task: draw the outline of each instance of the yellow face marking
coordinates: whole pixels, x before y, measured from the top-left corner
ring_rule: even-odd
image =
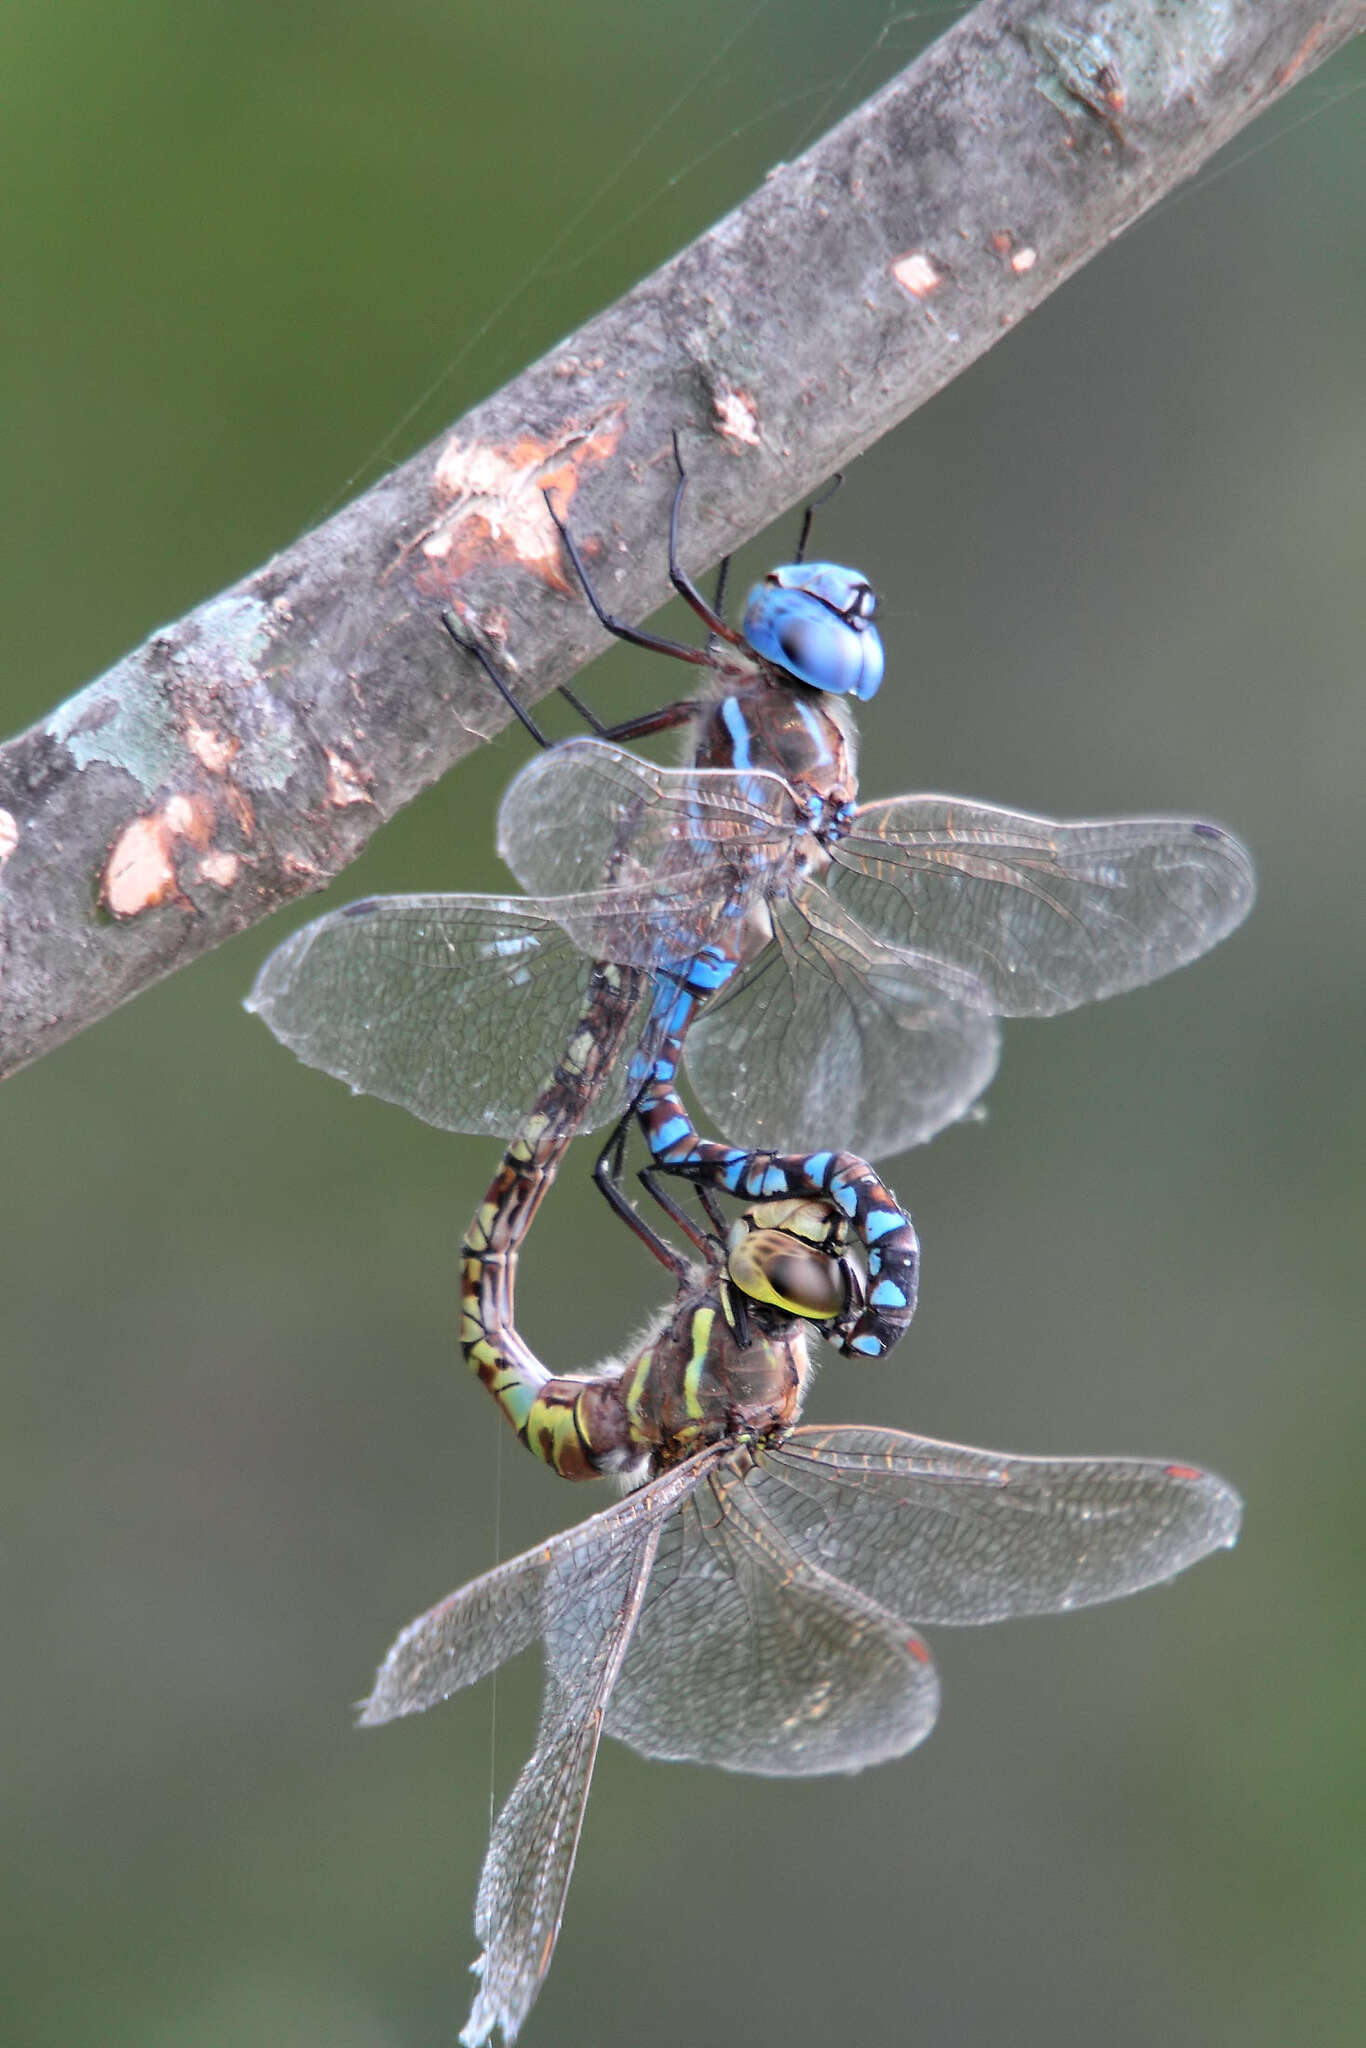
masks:
[[[846,1247],[849,1231],[848,1219],[821,1199],[791,1197],[756,1204],[732,1226],[731,1241],[732,1245],[747,1232],[782,1231],[820,1250],[835,1251]]]

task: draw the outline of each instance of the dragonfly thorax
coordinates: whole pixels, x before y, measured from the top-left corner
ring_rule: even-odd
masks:
[[[806,1339],[807,1322],[823,1325],[846,1308],[856,1282],[844,1253],[846,1222],[824,1202],[786,1199],[756,1206],[738,1220],[731,1235],[726,1274],[702,1270],[682,1292],[671,1316],[622,1374],[621,1391],[633,1447],[657,1472],[710,1443],[730,1438],[757,1439],[792,1425],[800,1413],[810,1370]],[[741,1316],[735,1296],[744,1296]]]
[[[857,797],[857,737],[849,714],[838,698],[824,698],[816,691],[794,689],[788,681],[777,686],[762,669],[748,672],[737,664],[726,671],[724,692],[705,711],[695,741],[694,762],[697,767],[737,770],[759,769],[783,776],[809,808],[811,827],[819,839],[839,835],[845,812]]]
[[[763,1318],[771,1327],[761,1332],[753,1320],[748,1331],[749,1343],[742,1345],[706,1279],[700,1275],[697,1289],[686,1290],[665,1326],[626,1372],[623,1393],[634,1447],[658,1472],[709,1444],[734,1436],[765,1435],[794,1421],[799,1415],[809,1369],[804,1327],[788,1318]]]

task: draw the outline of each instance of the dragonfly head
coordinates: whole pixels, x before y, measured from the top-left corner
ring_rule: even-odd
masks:
[[[749,1300],[804,1320],[823,1324],[844,1316],[858,1283],[844,1250],[847,1220],[823,1201],[792,1199],[761,1204],[745,1212],[730,1229],[726,1270],[733,1285]]]
[[[875,694],[883,677],[884,657],[880,638],[872,620],[877,598],[867,580],[857,571],[832,563],[806,562],[777,567],[750,591],[741,627],[754,654],[811,687],[833,694],[867,700]]]

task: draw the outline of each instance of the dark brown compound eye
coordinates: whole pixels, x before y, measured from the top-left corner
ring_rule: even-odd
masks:
[[[732,1281],[751,1299],[808,1319],[822,1322],[840,1315],[848,1304],[846,1277],[838,1261],[815,1252],[784,1231],[772,1229],[751,1230],[732,1247],[728,1264]]]
[[[843,1273],[837,1263],[821,1256],[799,1251],[776,1257],[769,1269],[770,1285],[785,1304],[814,1319],[824,1319],[839,1314],[847,1304],[847,1290]]]

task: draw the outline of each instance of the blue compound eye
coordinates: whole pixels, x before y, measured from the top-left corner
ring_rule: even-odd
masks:
[[[749,593],[742,628],[753,652],[816,689],[866,700],[875,694],[883,675],[884,658],[880,639],[870,620],[877,600],[866,580],[854,570],[830,563],[791,564],[776,569]]]

